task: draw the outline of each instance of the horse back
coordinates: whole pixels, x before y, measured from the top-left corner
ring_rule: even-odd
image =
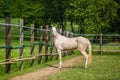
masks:
[[[55,46],[60,49],[63,50],[70,50],[77,49],[77,42],[75,38],[71,38],[63,37],[63,36],[59,38],[55,41]]]

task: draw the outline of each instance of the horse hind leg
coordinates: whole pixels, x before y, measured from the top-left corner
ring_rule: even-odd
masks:
[[[88,62],[88,56],[86,52],[85,51],[81,51],[82,54],[85,58],[85,68],[87,68]]]
[[[88,47],[84,44],[85,45],[78,43],[78,49],[82,54],[85,58],[85,68],[87,68],[88,62],[88,54],[87,56],[86,49]]]

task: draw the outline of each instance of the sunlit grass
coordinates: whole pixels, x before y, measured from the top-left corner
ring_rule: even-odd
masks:
[[[58,77],[59,79],[60,80],[92,80],[105,80],[109,79],[116,80],[120,77],[117,76],[119,75],[118,73],[120,66],[118,63],[120,60],[118,60],[118,56],[120,58],[117,54],[117,56],[110,55],[104,56],[104,55],[102,56],[94,56],[93,59],[93,63],[90,68],[86,69],[86,70],[81,67],[81,65],[78,65],[78,68],[67,70],[64,71],[66,72],[60,72],[62,73],[55,75],[57,76],[51,76],[47,79],[53,80],[57,80]],[[0,65],[0,79],[1,80],[5,77],[8,78],[10,76],[16,76],[16,74],[20,74],[35,70],[36,70],[42,67],[41,66],[45,67],[45,65],[38,65],[38,56],[35,60],[34,65],[35,66],[31,68],[30,66],[30,62],[32,62],[28,60],[24,61],[23,71],[19,71],[19,64],[21,63],[17,62],[13,63],[11,67],[11,71],[10,74],[6,74],[5,71],[5,65]],[[12,31],[11,32],[12,36],[11,45],[14,47],[20,46],[19,39],[20,35],[19,34],[19,27],[12,27]],[[1,26],[0,27],[0,46],[5,46],[5,27]],[[24,30],[24,34],[25,38],[24,41],[24,45],[30,45],[30,30],[26,30],[28,29]],[[11,59],[13,60],[18,59],[20,54],[19,49],[15,49],[11,51]],[[102,49],[105,50],[120,50],[120,46],[104,46],[103,44]],[[6,53],[5,52],[5,47],[4,49],[0,49],[0,62],[4,62],[5,60]],[[23,57],[26,58],[30,57],[30,47],[25,47],[23,53]],[[92,44],[92,50],[99,50],[100,46],[99,44]],[[36,45],[34,51],[34,56],[37,56],[39,53],[38,49],[38,45]],[[15,24],[19,24],[19,19],[12,19],[12,23]],[[71,31],[70,24],[69,22],[69,25],[67,22],[67,25],[70,26],[65,29]],[[45,52],[45,46],[43,46],[42,50],[42,54],[46,53]],[[0,22],[5,22],[5,19],[0,19]],[[43,57],[42,60],[43,64],[45,61],[45,57]],[[54,47],[54,53],[52,54],[56,54],[56,50]],[[78,27],[77,25],[73,26],[77,29]],[[35,41],[35,43],[38,43],[40,41]],[[70,76],[65,76],[63,75],[68,75]],[[55,60],[56,60],[55,56],[54,59]],[[114,76],[112,79],[112,75]],[[114,69],[110,68],[113,67]],[[1,76],[2,76],[4,77],[1,78]],[[50,46],[49,49],[50,51]],[[78,53],[80,52],[75,52]],[[110,54],[112,53],[107,53]],[[54,62],[49,62],[52,63]],[[114,73],[116,74],[111,74]],[[112,44],[111,42],[110,44]],[[96,54],[95,52],[94,54]],[[62,75],[62,79],[61,77]],[[103,75],[103,79],[102,77]],[[116,65],[117,64],[119,65]],[[73,73],[70,73],[71,72]],[[86,77],[87,76],[89,77]]]
[[[66,69],[63,71],[56,74],[54,74],[50,76],[48,76],[47,80],[119,80],[120,78],[120,69],[119,71],[120,67],[120,62],[119,58],[120,60],[120,55],[116,56],[117,55],[100,55],[102,56],[98,55],[94,55],[93,57],[93,61],[92,63],[88,68],[88,69],[83,68],[82,65],[83,64],[77,64],[77,67],[68,69]]]

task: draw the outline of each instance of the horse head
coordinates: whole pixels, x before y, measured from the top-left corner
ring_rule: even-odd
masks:
[[[58,32],[57,33],[56,27],[52,27],[52,32],[53,36],[56,36]]]

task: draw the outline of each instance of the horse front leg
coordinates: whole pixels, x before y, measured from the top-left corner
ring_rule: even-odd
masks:
[[[59,68],[58,66],[59,70],[62,66],[62,59],[61,50],[57,49],[59,57],[60,62],[59,63]]]

